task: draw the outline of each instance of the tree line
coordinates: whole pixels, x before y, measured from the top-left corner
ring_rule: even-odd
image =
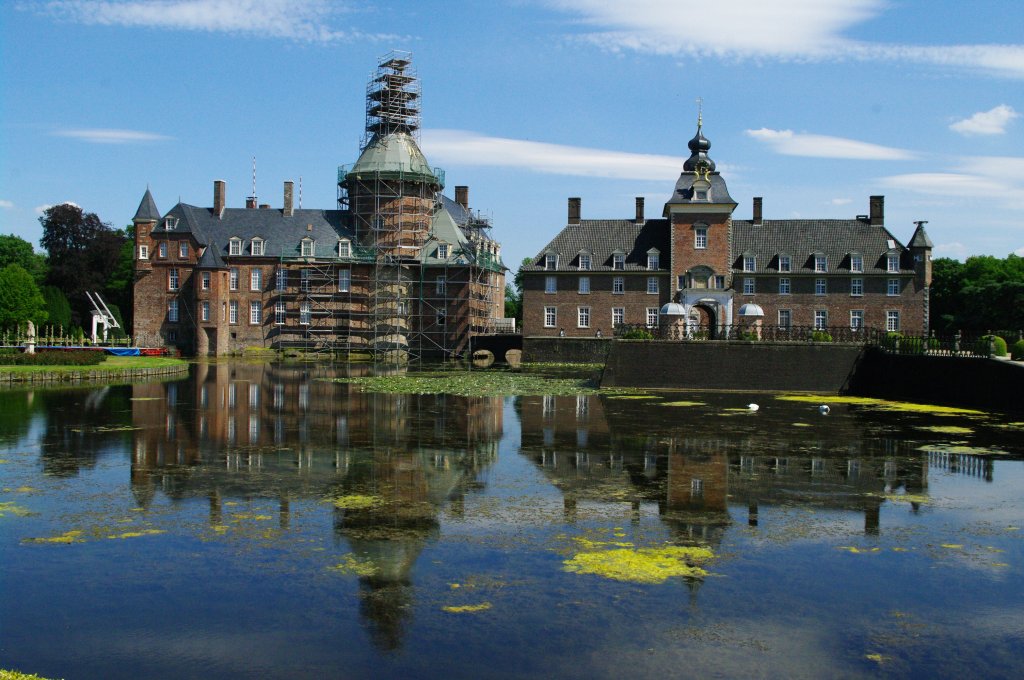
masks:
[[[1002,259],[991,256],[971,256],[964,263],[948,258],[940,258],[933,261],[933,278],[929,301],[931,327],[938,334],[952,333],[958,330],[973,333],[1002,332],[1012,334],[1024,331],[1024,257],[1012,254]]]
[[[0,235],[0,328],[13,328],[31,320],[38,327],[45,325],[61,329],[68,335],[82,335],[91,331],[91,305],[85,291],[100,293],[125,333],[130,328],[132,286],[134,273],[134,228],[116,229],[73,203],[64,203],[46,209],[39,219],[43,232],[40,242],[46,253],[36,253],[31,243],[15,235]]]

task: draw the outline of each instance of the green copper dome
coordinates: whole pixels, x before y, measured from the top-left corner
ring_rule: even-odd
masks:
[[[369,179],[375,176],[386,179],[403,179],[409,181],[422,181],[443,187],[443,173],[438,169],[432,169],[412,136],[404,132],[396,132],[382,136],[376,134],[364,149],[356,163],[350,168],[344,169],[344,180]]]

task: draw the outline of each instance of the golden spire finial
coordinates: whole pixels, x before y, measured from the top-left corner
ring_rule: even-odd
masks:
[[[698,97],[696,100],[698,107],[698,129],[702,128],[702,104],[703,102],[702,97]]]

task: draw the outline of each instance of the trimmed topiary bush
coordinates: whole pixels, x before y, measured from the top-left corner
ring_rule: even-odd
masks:
[[[991,341],[991,353],[996,356],[1002,357],[1007,356],[1007,344],[1004,338],[993,335],[986,335],[979,338],[976,348],[976,353],[984,355],[988,355],[990,350],[990,339]]]
[[[85,366],[96,365],[102,362],[106,356],[104,352],[87,350],[48,351],[44,350],[31,355],[22,353],[0,355],[0,365],[39,365],[62,366]]]
[[[1011,350],[1011,359],[1018,361],[1024,361],[1024,339],[1020,339],[1013,344]]]
[[[812,332],[811,338],[813,342],[833,342],[833,337],[827,331],[821,330],[816,330]]]

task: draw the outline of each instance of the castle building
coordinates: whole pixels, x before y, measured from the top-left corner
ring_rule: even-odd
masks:
[[[228,208],[226,182],[215,180],[211,208],[180,203],[161,215],[148,188],[133,219],[135,233],[134,336],[139,345],[173,347],[190,354],[218,356],[252,347],[370,354],[376,361],[399,362],[418,357],[446,357],[463,352],[473,334],[493,332],[504,317],[505,271],[498,242],[490,236],[491,223],[469,208],[468,186],[455,186],[454,200],[444,195],[445,172],[429,165],[418,145],[420,84],[407,53],[393,52],[380,61],[366,93],[366,131],[358,161],[338,169],[338,206],[331,209],[305,209],[295,206],[293,181],[285,181],[281,209],[258,203],[256,195],[246,198],[245,208]]]
[[[763,198],[754,197],[752,220],[732,219],[737,206],[708,152],[710,147],[699,120],[697,134],[687,143],[691,153],[659,219],[645,218],[643,197],[637,197],[634,219],[581,219],[581,198],[569,198],[567,224],[523,269],[523,334],[529,336],[597,336],[630,326],[658,327],[665,337],[732,337],[740,331],[771,332],[776,335],[815,329],[845,335],[870,328],[915,334],[927,334],[932,244],[921,222],[905,246],[884,225],[884,196],[870,196],[869,214],[849,219],[762,219]]]

